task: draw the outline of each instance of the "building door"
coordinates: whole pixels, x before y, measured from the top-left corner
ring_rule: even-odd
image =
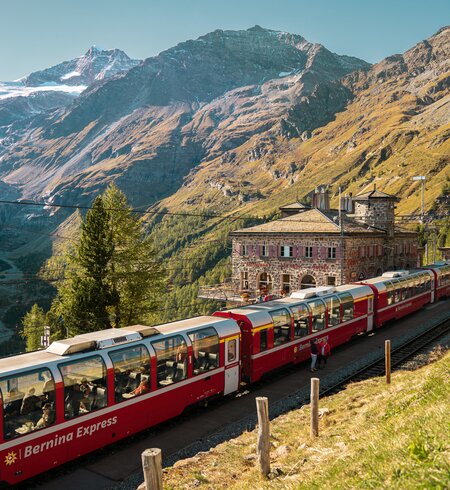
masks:
[[[235,338],[226,339],[225,344],[225,378],[224,395],[237,391],[239,389],[240,375],[239,336],[233,337]]]

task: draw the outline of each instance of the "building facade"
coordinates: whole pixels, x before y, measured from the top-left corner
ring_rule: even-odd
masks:
[[[342,211],[327,209],[329,199],[324,188],[319,188],[312,203],[323,207],[308,208],[298,202],[281,208],[283,218],[265,224],[235,231],[230,234],[233,242],[232,255],[232,285],[241,295],[253,297],[259,293],[287,294],[291,291],[314,286],[338,285],[376,276],[388,270],[414,267],[418,265],[417,233],[396,227],[394,222],[396,197],[375,190],[354,197],[346,196],[341,203]]]

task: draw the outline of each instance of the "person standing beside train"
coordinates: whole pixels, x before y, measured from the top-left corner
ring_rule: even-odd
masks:
[[[331,354],[331,348],[329,343],[328,342],[327,338],[324,338],[319,344],[319,355],[318,360],[319,358],[318,364],[319,368],[325,367],[327,364],[327,360],[328,358]]]
[[[317,371],[316,364],[317,363],[318,351],[317,339],[313,339],[310,341],[311,351],[311,372],[313,372]]]

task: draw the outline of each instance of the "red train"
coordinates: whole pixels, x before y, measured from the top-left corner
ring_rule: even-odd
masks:
[[[0,480],[12,484],[19,482],[99,448],[178,415],[188,406],[209,398],[238,391],[242,381],[254,382],[266,373],[289,363],[297,363],[309,358],[310,339],[327,337],[332,347],[348,341],[353,335],[380,327],[389,320],[399,318],[445,296],[450,296],[450,265],[445,264],[411,272],[397,271],[359,283],[336,287],[314,288],[293,293],[291,297],[215,313],[211,316],[198,317],[153,327],[139,325],[96,332],[52,343],[46,350],[0,359],[0,414],[3,422],[0,426]]]

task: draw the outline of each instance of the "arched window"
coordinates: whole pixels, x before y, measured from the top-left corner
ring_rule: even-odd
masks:
[[[316,282],[313,276],[309,275],[304,275],[301,281],[301,289],[305,289],[309,288],[314,287],[316,286]]]

